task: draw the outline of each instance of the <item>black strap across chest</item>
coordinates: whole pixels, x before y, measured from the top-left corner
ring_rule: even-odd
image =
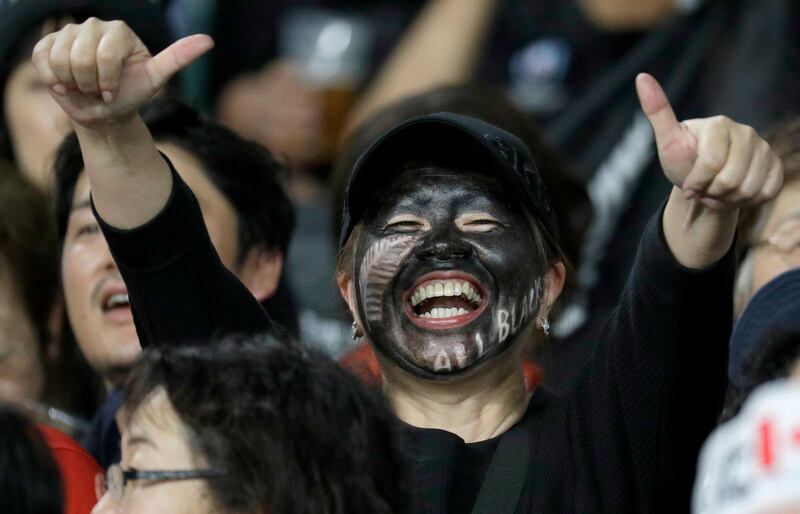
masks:
[[[528,411],[522,421],[508,430],[502,438],[492,459],[472,510],[472,514],[510,514],[515,513],[524,485],[533,480],[527,475],[531,467],[531,462],[535,462],[543,418],[538,411],[543,410],[547,402],[545,397],[547,393],[543,390],[537,390],[530,401]]]

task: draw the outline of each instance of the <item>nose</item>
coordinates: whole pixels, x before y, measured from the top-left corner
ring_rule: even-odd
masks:
[[[99,268],[105,271],[117,271],[117,266],[114,260],[107,242],[106,242],[104,237],[101,236],[100,240],[97,243],[96,256],[97,260],[96,263]]]
[[[98,500],[98,501],[92,509],[90,514],[112,514],[117,512],[117,502],[112,498],[110,494],[106,492]]]
[[[440,234],[429,237],[423,244],[419,246],[415,252],[418,258],[429,260],[433,259],[442,261],[468,258],[472,253],[472,249],[470,245],[453,237],[448,234]]]

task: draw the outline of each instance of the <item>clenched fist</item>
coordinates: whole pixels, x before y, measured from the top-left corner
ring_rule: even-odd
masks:
[[[641,105],[654,131],[660,162],[667,178],[682,191],[686,199],[695,199],[710,209],[726,210],[759,205],[775,197],[783,185],[783,169],[781,161],[772,151],[769,145],[749,126],[737,123],[723,116],[678,122],[671,106],[662,88],[651,75],[642,74],[637,77],[636,85]]]
[[[71,24],[43,38],[34,48],[32,60],[43,82],[49,86],[53,97],[74,123],[87,127],[115,124],[130,118],[160,90],[172,76],[213,47],[213,40],[207,35],[194,35],[179,40],[154,57],[136,35],[123,21],[105,22],[92,17],[80,25]]]

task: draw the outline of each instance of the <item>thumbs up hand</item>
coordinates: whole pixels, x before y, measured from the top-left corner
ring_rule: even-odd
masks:
[[[91,18],[79,25],[69,24],[59,31],[44,37],[34,48],[32,60],[43,82],[49,87],[52,96],[73,122],[85,127],[93,127],[115,124],[132,118],[142,106],[161,90],[171,77],[207,51],[213,46],[213,40],[207,35],[193,35],[180,40],[153,57],[143,43],[125,23],[120,21],[107,22]]]
[[[723,116],[679,122],[662,88],[654,78],[647,74],[640,74],[636,80],[636,87],[642,109],[647,116],[654,132],[660,161],[666,177],[683,192],[684,198],[696,200],[708,208],[719,211],[759,205],[776,197],[783,184],[783,169],[781,161],[772,151],[769,145],[751,127],[737,123]]]

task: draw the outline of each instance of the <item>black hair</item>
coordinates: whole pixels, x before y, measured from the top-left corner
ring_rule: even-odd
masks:
[[[765,335],[762,342],[754,346],[744,359],[742,375],[747,378],[747,382],[742,384],[730,383],[720,421],[727,421],[736,415],[752,392],[759,386],[770,381],[788,377],[794,367],[800,360],[800,341],[796,330],[781,328],[775,328]]]
[[[233,205],[239,217],[239,246],[242,259],[251,248],[260,247],[285,254],[294,228],[294,213],[292,205],[281,184],[287,172],[263,146],[240,137],[233,132],[177,101],[166,99],[157,99],[142,110],[142,116],[156,141],[172,143],[193,155],[200,161],[208,177]]]
[[[46,347],[54,335],[50,330],[50,319],[59,300],[59,279],[58,248],[55,225],[48,197],[10,165],[0,162],[0,262],[0,275],[6,274],[6,268],[15,290],[20,295],[23,307],[37,333],[39,344],[39,355],[44,369],[45,385],[41,400],[49,404],[81,416],[91,417],[96,409],[100,395],[101,385],[73,340],[61,333],[56,358],[48,354]]]
[[[207,117],[174,99],[163,97],[153,101],[142,110],[142,117],[152,134],[155,141],[172,143],[199,159],[202,170],[232,205],[237,215],[238,230],[239,262],[243,261],[249,251],[256,248],[285,255],[293,232],[295,221],[293,206],[282,186],[285,170],[263,146],[246,140]],[[85,166],[76,134],[72,133],[65,138],[57,151],[54,165],[55,203],[59,237],[62,247],[71,210],[76,184]],[[262,303],[274,322],[292,335],[296,335],[298,330],[296,307],[283,275],[275,294]]]
[[[23,417],[6,406],[0,406],[0,494],[0,511],[17,514],[63,514],[64,494],[60,472],[49,448],[40,432]]]
[[[56,300],[58,289],[58,253],[55,229],[47,197],[10,165],[0,162],[0,260],[4,260],[9,270],[9,276],[22,300],[23,306],[37,333],[40,342],[43,346],[50,338],[48,323]]]
[[[321,352],[298,344],[287,344],[262,336],[232,336],[198,345],[149,347],[144,350],[125,383],[125,410],[129,423],[136,411],[158,388],[163,388],[177,414],[188,429],[190,448],[212,469],[223,472],[209,481],[212,497],[224,512],[330,513],[386,513],[402,511],[403,495],[396,421],[378,393],[368,391],[358,380]]]

